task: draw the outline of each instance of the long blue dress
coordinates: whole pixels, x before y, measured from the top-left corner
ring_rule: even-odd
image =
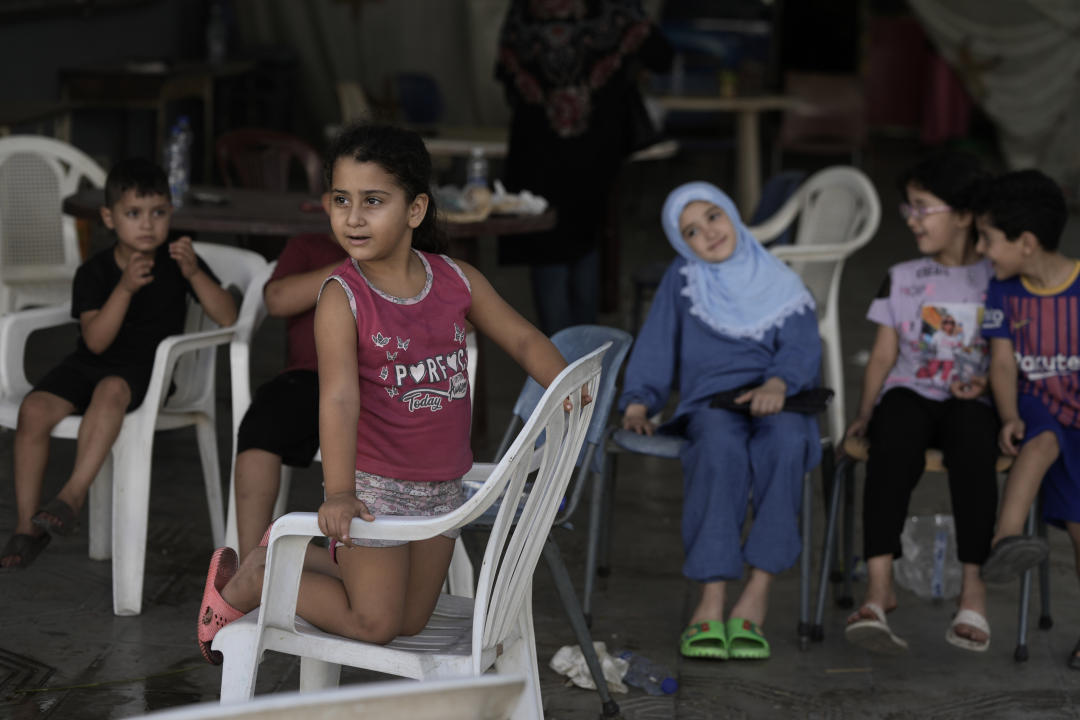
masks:
[[[685,555],[683,574],[700,582],[739,579],[745,563],[773,574],[793,566],[802,547],[798,527],[803,475],[819,463],[821,451],[816,417],[787,411],[764,417],[707,407],[713,394],[779,377],[786,383],[788,396],[819,385],[821,349],[816,317],[810,309],[790,316],[758,340],[723,336],[690,314],[682,268],[687,261],[679,257],[668,267],[628,360],[619,409],[635,401],[646,405],[650,416],[662,410],[677,381],[679,400],[673,417],[660,432],[682,432],[690,441],[681,457],[684,479],[682,530]],[[753,502],[754,520],[744,545],[740,542],[748,502]]]

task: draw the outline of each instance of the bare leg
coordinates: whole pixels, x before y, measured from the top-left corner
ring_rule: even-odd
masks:
[[[1075,567],[1078,578],[1080,580],[1080,523],[1068,522],[1066,526],[1067,531],[1073,543]]]
[[[1008,475],[1001,503],[996,533],[991,543],[991,547],[1004,537],[1022,534],[1029,511],[1038,493],[1044,476],[1059,454],[1057,438],[1051,431],[1044,431],[1024,444]]]
[[[337,555],[343,580],[312,569],[307,561],[301,580],[297,609],[299,615],[325,631],[368,642],[385,643],[402,634],[416,634],[426,624],[437,601],[452,555],[453,541],[443,536],[390,548],[338,548]],[[236,575],[222,591],[222,598],[239,611],[247,612],[257,607],[261,596],[265,555],[265,549],[257,548],[245,558]]]
[[[126,381],[119,377],[110,376],[98,381],[80,426],[77,441],[75,464],[69,479],[57,496],[78,512],[85,502],[88,490],[104,462],[120,431],[132,395]]]
[[[273,509],[279,489],[282,461],[280,456],[265,450],[257,449],[248,449],[238,455],[236,460],[235,481],[237,524],[239,557],[244,558],[256,547],[272,519]]]
[[[731,611],[730,616],[749,620],[759,626],[763,626],[768,611],[768,594],[773,576],[772,574],[758,568],[752,568],[749,579],[740,596]]]
[[[872,603],[877,605],[887,612],[895,609],[897,603],[895,591],[893,586],[892,571],[893,558],[891,554],[884,554],[868,558],[867,563],[867,589],[864,597],[863,606]],[[874,619],[873,614],[861,607],[847,619],[848,624],[863,619]]]
[[[1078,579],[1080,579],[1080,523],[1072,522],[1066,523],[1066,529],[1069,535],[1073,545],[1074,553],[1075,566]],[[1080,643],[1078,643],[1073,653],[1073,658],[1069,662],[1080,662]]]
[[[968,609],[977,612],[986,618],[986,587],[979,574],[980,566],[976,564],[964,563],[962,567],[962,588],[958,603],[959,610]],[[988,633],[966,624],[959,624],[954,628],[957,635],[981,643],[988,639]]]
[[[74,412],[75,408],[70,402],[51,393],[39,391],[28,394],[20,406],[14,444],[14,467],[17,514],[16,533],[36,536],[44,532],[32,524],[31,519],[41,505],[41,490],[48,457],[51,431],[62,419]]]
[[[694,624],[709,621],[723,621],[724,615],[726,585],[724,581],[702,583],[700,600],[691,617],[690,624]]]

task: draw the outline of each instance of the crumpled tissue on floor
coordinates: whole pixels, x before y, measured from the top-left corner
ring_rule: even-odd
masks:
[[[578,687],[595,690],[596,687],[579,645],[562,646],[554,655],[549,662],[551,669],[560,674],[568,677],[571,682]],[[628,689],[621,679],[629,667],[629,661],[609,655],[605,643],[597,640],[593,644],[610,692],[627,693]]]

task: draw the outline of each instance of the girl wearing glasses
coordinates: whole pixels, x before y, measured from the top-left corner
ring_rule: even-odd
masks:
[[[997,506],[996,461],[997,418],[986,391],[987,355],[985,342],[974,329],[993,269],[975,253],[976,231],[971,207],[976,183],[984,176],[975,158],[965,153],[945,152],[926,159],[902,175],[898,185],[906,201],[899,208],[922,257],[892,266],[866,317],[879,325],[863,381],[858,414],[846,434],[869,439],[863,512],[864,556],[867,560],[868,582],[864,604],[847,619],[846,639],[869,650],[900,654],[908,644],[890,629],[885,616],[898,605],[892,582],[892,560],[901,555],[901,535],[912,491],[923,472],[926,448],[941,448],[947,468],[957,536],[957,552],[963,571],[958,610],[946,632],[946,641],[967,650],[986,651],[991,638],[986,616],[985,588],[978,571],[989,550]],[[954,369],[954,355],[965,353],[965,373]]]

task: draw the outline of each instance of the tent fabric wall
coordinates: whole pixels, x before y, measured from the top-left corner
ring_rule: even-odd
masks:
[[[941,52],[965,82],[969,92],[998,126],[1002,153],[1010,168],[1037,167],[1070,187],[1080,181],[1080,137],[1074,129],[1080,124],[1080,43],[1075,42],[1080,26],[1080,5],[1070,0],[1017,0],[1013,2],[987,2],[983,0],[955,0],[946,4],[935,0],[910,0],[910,5]]]

